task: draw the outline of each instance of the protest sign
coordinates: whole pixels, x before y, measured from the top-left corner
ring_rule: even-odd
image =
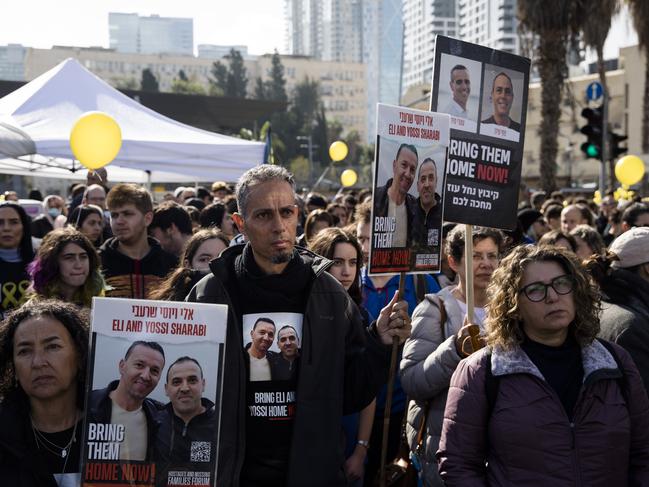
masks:
[[[441,232],[446,155],[449,139],[449,115],[441,114],[382,104],[377,104],[377,138],[375,154],[369,273],[373,275],[398,272],[427,273],[439,270],[440,260]]]
[[[516,218],[523,151],[528,92],[530,60],[519,56],[442,36],[436,36],[430,111],[450,113],[451,137],[447,161],[443,220],[513,230],[517,224]]]
[[[94,297],[91,324],[91,346],[88,364],[87,413],[84,430],[82,482],[85,487],[106,486],[172,487],[181,486],[214,486],[216,481],[224,351],[226,332],[227,306],[210,304]]]

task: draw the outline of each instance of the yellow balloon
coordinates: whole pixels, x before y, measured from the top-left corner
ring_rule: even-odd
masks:
[[[600,191],[598,190],[597,189],[594,193],[593,200],[597,205],[601,205],[602,200]]]
[[[618,181],[624,185],[630,186],[640,181],[645,173],[645,167],[642,159],[634,155],[628,155],[618,160],[615,166],[615,174]]]
[[[357,176],[356,172],[352,169],[346,169],[341,175],[341,182],[344,187],[349,187],[354,185],[357,181]]]
[[[330,157],[333,161],[337,162],[343,160],[347,156],[348,152],[348,148],[344,141],[335,141],[330,145],[329,152]]]
[[[70,134],[70,147],[76,159],[83,165],[90,170],[98,169],[112,162],[119,153],[122,143],[121,129],[115,120],[110,116],[102,112],[94,111],[83,114],[74,124]]]

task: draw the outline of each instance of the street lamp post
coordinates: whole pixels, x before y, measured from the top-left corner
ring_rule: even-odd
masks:
[[[309,165],[309,185],[313,184],[314,175],[313,154],[313,150],[319,146],[313,143],[311,134],[304,136],[297,136],[295,140],[307,142],[305,143],[301,143],[299,147],[307,149]]]

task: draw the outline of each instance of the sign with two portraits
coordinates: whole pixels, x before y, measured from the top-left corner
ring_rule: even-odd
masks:
[[[444,193],[444,220],[475,225],[484,225],[486,221],[492,227],[511,230],[517,226],[518,189],[520,185],[528,93],[530,62],[527,58],[438,35],[436,39],[430,110],[437,112],[444,112],[450,115],[451,140],[449,146]]]

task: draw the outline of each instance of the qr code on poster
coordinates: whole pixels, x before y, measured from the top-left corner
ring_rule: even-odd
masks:
[[[190,462],[209,462],[211,454],[211,442],[192,441],[191,445]]]

